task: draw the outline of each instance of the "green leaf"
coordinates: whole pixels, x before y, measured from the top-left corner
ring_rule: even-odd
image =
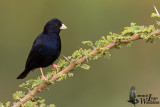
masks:
[[[67,78],[67,74],[58,74],[58,78],[59,77],[57,81],[60,81]]]
[[[73,77],[74,74],[70,72],[68,74],[69,77]]]
[[[0,103],[0,107],[4,107],[3,103],[1,101]]]
[[[13,95],[13,99],[16,100],[20,100],[21,98],[25,96],[25,92],[21,91],[16,91]]]
[[[80,67],[84,69],[89,70],[90,68],[90,66],[86,64],[82,64]]]
[[[48,84],[54,84],[54,83],[51,79],[50,81],[49,79]]]
[[[10,107],[11,102],[7,101],[9,102],[7,102],[5,107]]]
[[[57,107],[53,104],[48,105],[50,106],[46,106],[49,107]]]
[[[152,12],[151,17],[158,18],[160,18],[160,15],[156,14],[158,13],[153,13]]]
[[[32,89],[41,84],[45,81],[39,77],[38,76],[37,80],[34,80],[32,84],[31,89]]]
[[[82,41],[82,43],[89,46],[93,46],[93,45],[92,41]]]

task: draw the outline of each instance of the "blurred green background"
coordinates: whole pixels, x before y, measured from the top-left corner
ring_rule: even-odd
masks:
[[[12,95],[16,90],[20,90],[22,89],[17,87],[22,83],[29,79],[36,78],[40,73],[39,68],[29,74],[24,80],[16,80],[16,78],[24,69],[25,62],[34,40],[38,34],[42,32],[43,28],[47,21],[54,17],[59,18],[69,29],[61,31],[62,49],[61,57],[71,55],[73,51],[81,47],[85,47],[80,42],[84,40],[90,40],[94,41],[98,39],[102,36],[106,36],[110,32],[120,33],[125,26],[130,26],[130,22],[135,22],[139,25],[146,25],[155,24],[155,20],[149,17],[153,11],[154,13],[153,3],[160,12],[160,0],[11,0],[1,0],[0,3],[0,50],[0,101],[5,102],[9,100],[12,101]],[[134,107],[129,103],[127,103],[130,86],[135,85],[137,88],[137,94],[152,94],[160,99],[160,83],[159,85],[160,77],[160,40],[157,40],[155,44],[145,43],[145,40],[138,40],[129,48],[124,48],[119,50],[113,49],[110,51],[112,55],[110,60],[102,58],[94,61],[90,61],[91,68],[88,72],[81,69],[76,69],[74,72],[74,77],[58,82],[54,85],[49,87],[51,91],[44,91],[38,95],[46,98],[46,103],[49,104],[54,103],[58,107]],[[139,104],[138,107],[159,107],[160,105],[144,105]],[[51,67],[51,66],[43,70],[48,71]]]

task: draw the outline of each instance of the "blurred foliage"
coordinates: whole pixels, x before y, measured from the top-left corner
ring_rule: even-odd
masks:
[[[74,52],[71,56],[65,57],[65,60],[61,59],[59,61],[57,65],[60,66],[58,70],[62,70],[69,65],[70,62],[74,62],[79,60],[80,58],[85,57],[86,57],[86,60],[94,60],[99,58],[103,56],[107,56],[108,59],[111,55],[108,51],[110,50],[108,49],[104,49],[103,47],[111,43],[116,42],[116,46],[115,48],[119,49],[125,46],[131,47],[132,42],[130,42],[126,44],[122,43],[121,40],[126,40],[131,39],[131,37],[135,34],[141,35],[142,38],[146,40],[146,42],[148,42],[153,43],[155,39],[159,39],[160,37],[160,35],[156,35],[156,33],[152,33],[159,29],[159,22],[157,22],[157,26],[158,25],[155,29],[154,25],[150,25],[149,27],[145,26],[137,26],[136,23],[131,23],[131,26],[129,27],[125,27],[121,34],[118,34],[110,32],[106,37],[104,36],[100,37],[102,38],[98,40],[94,43],[91,41],[83,41],[82,43],[92,48],[86,49],[81,48],[75,51]],[[41,79],[41,77],[37,77],[37,79],[34,79],[28,80],[24,83],[19,86],[20,87],[26,89],[26,91],[17,91],[17,92],[13,94],[13,99],[16,101],[18,101],[26,95],[27,94],[24,94],[29,92],[36,87],[41,84],[46,80]],[[54,103],[48,106],[44,103],[45,101],[46,100],[36,96],[24,104],[23,107],[55,107]],[[73,73],[71,72],[67,74],[58,74],[59,79],[56,81],[60,81],[67,78],[68,77],[72,77],[73,75]],[[84,63],[82,64],[77,64],[76,68],[77,67],[79,67],[85,70],[89,70],[90,68],[90,66],[88,64]],[[100,53],[96,55],[88,57],[87,55],[95,49],[100,50]],[[56,75],[56,71],[54,71],[54,69],[51,69],[47,74],[46,76],[50,79],[55,73]],[[0,103],[0,107],[9,107],[11,104],[11,102],[7,102],[6,104]],[[157,17],[160,18],[160,16],[154,13],[150,16],[157,18]],[[48,84],[54,84],[54,82],[50,80],[47,80]],[[14,105],[17,102],[13,102]]]

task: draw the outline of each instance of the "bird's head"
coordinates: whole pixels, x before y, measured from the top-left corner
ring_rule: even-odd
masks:
[[[67,29],[67,28],[59,19],[55,18],[54,18],[49,21],[47,23],[44,28],[44,33],[58,33],[63,29]]]

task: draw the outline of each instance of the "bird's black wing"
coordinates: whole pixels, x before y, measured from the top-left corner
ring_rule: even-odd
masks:
[[[25,69],[17,78],[18,79],[22,79],[26,77],[30,71],[31,70],[35,68],[35,65],[32,64],[34,61],[39,50],[42,46],[43,44],[42,39],[43,39],[41,35],[39,35],[35,40],[33,44],[32,48],[29,54],[26,62]]]
[[[31,62],[33,61],[39,50],[42,46],[43,45],[42,38],[41,36],[38,36],[35,40],[33,44],[32,48],[28,56],[25,67],[26,67],[26,68],[30,66]],[[32,69],[32,68],[31,67],[31,69]]]

